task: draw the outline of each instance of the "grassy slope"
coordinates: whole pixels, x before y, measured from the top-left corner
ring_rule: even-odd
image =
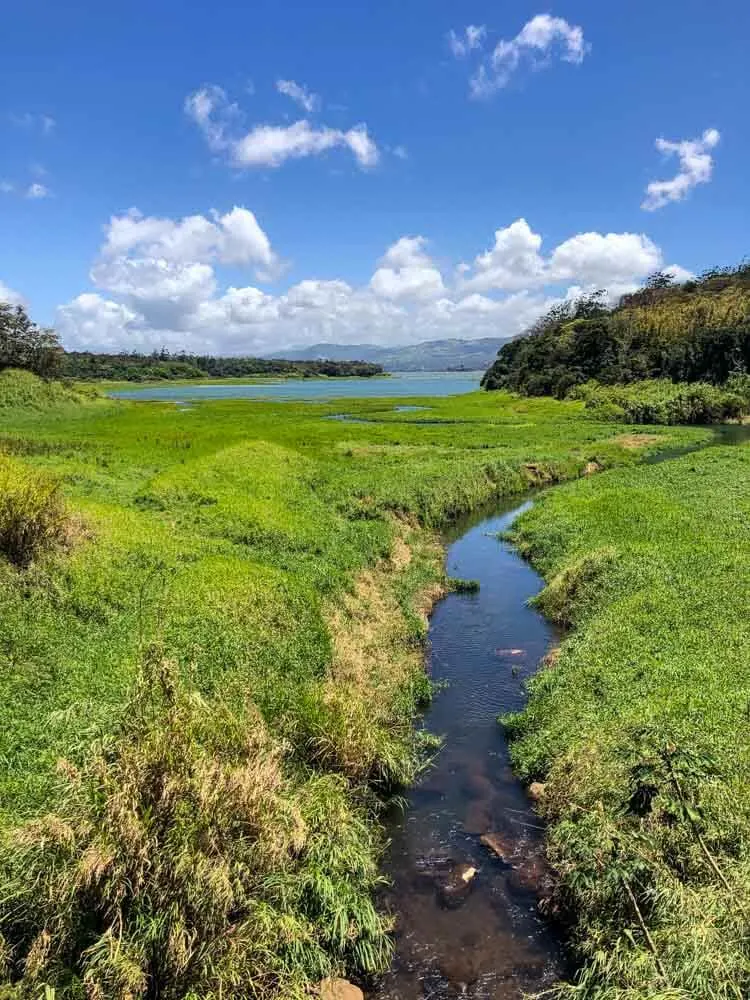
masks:
[[[122,700],[144,641],[158,632],[181,661],[200,655],[200,686],[209,693],[223,684],[226,673],[252,680],[260,699],[273,697],[279,673],[294,679],[322,674],[331,655],[320,604],[350,586],[356,572],[389,553],[394,533],[386,512],[399,510],[434,525],[492,495],[522,489],[530,476],[518,471],[526,461],[549,465],[550,475],[572,475],[593,458],[605,463],[629,456],[616,444],[620,429],[579,420],[580,406],[478,395],[431,402],[430,426],[415,423],[424,413],[395,413],[388,402],[347,401],[346,409],[383,422],[350,424],[321,418],[340,411],[340,405],[210,402],[182,412],[170,404],[125,404],[59,408],[47,418],[26,409],[5,413],[4,447],[63,480],[72,508],[81,515],[92,538],[50,570],[29,595],[10,585],[3,589],[6,656],[15,666],[3,675],[2,759],[8,761],[0,779],[5,814],[26,813],[44,800],[52,761],[80,735],[84,744]]]
[[[750,445],[709,449],[665,463],[615,471],[550,492],[517,524],[518,542],[550,581],[539,602],[547,614],[574,628],[555,664],[533,681],[531,702],[524,715],[511,721],[515,761],[528,778],[546,780],[545,812],[552,821],[550,851],[561,877],[557,900],[575,923],[578,943],[586,961],[580,991],[583,996],[613,998],[737,998],[750,992],[750,957],[745,926],[750,906],[750,722],[750,622]]]
[[[26,406],[3,410],[3,449],[63,480],[71,509],[81,521],[77,546],[19,575],[0,563],[0,613],[4,625],[0,681],[0,824],[8,827],[56,803],[66,820],[50,829],[71,831],[57,847],[48,827],[35,827],[0,878],[10,878],[1,930],[16,948],[8,975],[18,977],[28,948],[27,977],[62,984],[71,969],[111,997],[140,996],[142,970],[164,955],[160,976],[174,988],[208,997],[218,982],[228,997],[237,981],[260,996],[301,997],[306,979],[344,968],[374,969],[387,957],[379,921],[368,909],[377,841],[371,834],[371,800],[365,790],[411,779],[416,762],[409,723],[421,694],[419,643],[424,627],[418,600],[441,575],[431,527],[495,495],[521,490],[529,483],[578,475],[590,460],[605,465],[635,459],[621,439],[622,428],[581,419],[581,405],[477,394],[428,402],[429,412],[395,413],[388,401],[346,401],[345,410],[373,422],[347,423],[327,419],[343,404],[205,403],[183,412],[170,404],[77,403],[67,397],[45,412]],[[141,844],[118,805],[126,788],[134,801],[153,792],[143,773],[165,773],[187,802],[201,801],[211,790],[194,782],[240,756],[242,768],[221,778],[232,789],[260,786],[256,838],[225,839],[238,816],[211,812],[211,844],[224,844],[212,858],[235,893],[218,892],[217,874],[204,883],[206,833],[198,823],[163,819],[164,801],[158,797],[139,806]],[[202,699],[126,712],[132,686],[152,642]],[[53,776],[58,757],[84,766],[92,746],[115,731],[122,737],[85,778],[98,791],[83,801]],[[126,937],[115,947],[79,918],[94,906],[101,921],[125,919]],[[699,440],[705,431],[658,430],[673,443]],[[229,737],[265,732],[241,751]],[[79,865],[94,856],[100,860],[82,883]],[[181,751],[164,758],[165,731]],[[45,926],[58,928],[50,940],[33,936]],[[162,866],[142,868],[144,857],[159,857]],[[178,916],[156,920],[170,902]],[[257,872],[251,892],[245,872]]]

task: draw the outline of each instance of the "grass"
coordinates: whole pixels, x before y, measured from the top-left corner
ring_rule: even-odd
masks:
[[[577,387],[573,392],[576,398],[585,400],[587,410],[599,419],[608,419],[639,424],[692,424],[701,425],[744,420],[750,413],[750,377],[736,376],[725,385],[720,387],[705,383],[674,383],[668,380],[648,380],[624,386],[603,386],[593,382]]]
[[[750,950],[746,932],[750,903],[750,628],[747,611],[750,594],[750,445],[710,448],[663,463],[616,470],[550,492],[516,524],[516,541],[550,581],[538,600],[544,612],[570,630],[554,663],[532,681],[530,706],[518,717],[507,719],[515,763],[527,779],[546,782],[543,810],[550,822],[550,853],[559,877],[554,904],[571,923],[583,968],[577,984],[559,993],[601,1000],[739,998],[750,993]]]
[[[325,975],[374,972],[389,960],[388,922],[371,905],[381,844],[377,821],[383,796],[412,779],[425,757],[413,734],[414,713],[429,694],[420,653],[429,606],[445,585],[437,529],[471,507],[538,483],[574,478],[588,469],[635,463],[642,454],[707,440],[704,429],[658,428],[640,440],[619,426],[583,418],[583,404],[476,393],[447,399],[351,400],[335,403],[205,402],[183,412],[172,404],[118,402],[72,394],[43,384],[5,378],[1,451],[39,480],[59,482],[69,516],[79,525],[77,544],[48,550],[20,570],[0,559],[0,837],[0,948],[11,997],[36,996],[48,987],[63,997],[298,997]],[[395,412],[404,403],[428,405],[429,411]],[[363,423],[331,420],[344,409]]]
[[[0,455],[0,555],[15,567],[26,567],[46,550],[61,542],[65,536],[66,517],[58,483],[30,469],[18,460]]]

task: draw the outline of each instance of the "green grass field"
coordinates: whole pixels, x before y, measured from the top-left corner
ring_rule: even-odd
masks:
[[[4,840],[0,863],[0,958],[12,997],[38,996],[48,985],[60,997],[304,997],[309,984],[330,973],[377,971],[389,960],[388,921],[372,907],[380,840],[377,821],[382,797],[413,778],[423,756],[411,724],[420,701],[429,695],[420,658],[426,611],[443,583],[437,529],[459,514],[495,497],[614,465],[632,465],[648,452],[706,442],[711,433],[697,428],[649,428],[649,434],[584,417],[583,404],[477,393],[448,399],[368,400],[325,403],[210,402],[184,409],[165,403],[117,403],[6,373],[0,380],[1,446],[9,472],[28,485],[27,469],[60,483],[67,511],[64,542],[20,569],[0,559],[0,824]],[[409,414],[393,408],[411,403],[429,407]],[[344,411],[358,422],[330,419]]]
[[[526,778],[547,782],[543,809],[551,823],[550,851],[559,879],[555,900],[573,926],[584,969],[576,995],[589,998],[741,998],[750,993],[750,950],[747,937],[750,891],[750,436],[745,444],[710,448],[663,463],[616,470],[548,492],[516,526],[516,540],[549,581],[538,602],[544,612],[570,630],[558,657],[533,680],[530,706],[520,717],[506,721],[514,738],[514,760]]]

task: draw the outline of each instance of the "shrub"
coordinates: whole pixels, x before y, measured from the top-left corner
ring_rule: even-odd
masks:
[[[118,733],[104,742],[81,769],[63,761],[59,768],[63,786],[57,811],[6,835],[2,855],[4,893],[0,903],[0,938],[10,950],[9,977],[20,989],[19,996],[38,996],[49,981],[70,983],[59,991],[61,997],[124,1000],[195,997],[305,1000],[308,984],[351,966],[370,973],[384,970],[391,956],[386,923],[376,912],[370,896],[378,880],[373,839],[363,816],[349,804],[345,781],[340,776],[295,774],[252,703],[240,715],[205,701],[179,679],[176,667],[153,646],[146,654],[143,671]]]
[[[0,455],[0,553],[16,566],[25,567],[40,553],[49,548],[63,537],[66,521],[65,511],[58,484],[17,461]]]
[[[599,421],[612,419],[637,424],[711,424],[741,419],[750,412],[750,380],[745,376],[738,376],[722,387],[701,383],[676,384],[666,380],[653,380],[636,383],[629,386],[607,387],[591,383],[576,388],[573,393],[577,398],[585,400],[586,407]]]

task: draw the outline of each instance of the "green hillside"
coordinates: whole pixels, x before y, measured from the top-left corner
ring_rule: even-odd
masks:
[[[332,343],[318,343],[305,348],[284,351],[284,357],[292,361],[328,359],[340,361],[364,361],[380,365],[387,371],[429,371],[482,370],[486,369],[506,339],[498,337],[472,340],[450,339],[429,341],[411,345],[397,345],[386,347],[369,344],[348,345]]]
[[[710,270],[697,279],[677,284],[665,273],[654,274],[642,290],[623,297],[613,309],[605,305],[603,292],[555,306],[524,335],[504,345],[483,379],[483,386],[490,390],[504,388],[530,395],[553,395],[563,398],[573,387],[593,379],[608,385],[651,379],[722,384],[734,374],[750,371],[750,263],[744,262],[734,267]]]

